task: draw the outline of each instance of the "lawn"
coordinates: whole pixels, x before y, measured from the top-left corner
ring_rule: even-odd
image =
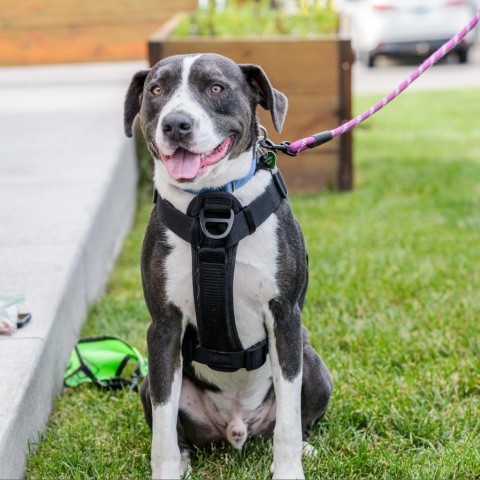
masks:
[[[314,431],[312,442],[319,450],[318,457],[304,461],[306,478],[438,479],[457,478],[480,478],[480,114],[480,90],[441,92],[407,93],[355,131],[356,189],[351,193],[291,196],[293,207],[303,227],[310,256],[310,286],[303,318],[312,342],[334,374],[335,389],[327,415]],[[67,391],[57,402],[44,438],[28,461],[27,479],[147,478],[150,474],[149,455],[150,433],[144,422],[138,395],[130,392],[105,393],[89,386]],[[82,332],[84,336],[107,334],[117,335],[145,351],[145,332],[149,321],[140,286],[139,257],[143,233],[151,207],[148,195],[142,193],[136,222],[111,277],[107,294],[92,307]],[[193,463],[195,478],[267,478],[273,450],[269,441],[250,440],[240,453],[224,446],[209,452],[200,452]],[[377,96],[357,97],[355,111],[360,111],[377,101]]]

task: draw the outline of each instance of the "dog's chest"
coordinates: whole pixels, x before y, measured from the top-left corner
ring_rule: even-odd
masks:
[[[276,275],[277,271],[277,259],[276,232],[278,221],[273,213],[258,229],[255,233],[241,240],[237,249],[233,287],[234,307],[236,327],[243,347],[247,348],[265,338],[264,317],[269,314],[268,302],[277,295]],[[192,266],[191,245],[168,230],[167,237],[172,248],[165,262],[166,284],[167,298],[181,310],[185,323],[196,326],[195,305],[193,295]]]

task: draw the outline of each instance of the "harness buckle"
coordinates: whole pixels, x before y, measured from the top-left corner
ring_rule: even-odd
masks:
[[[201,230],[206,237],[210,239],[223,239],[227,237],[230,233],[233,227],[235,214],[232,208],[229,209],[229,218],[213,217],[209,217],[205,215],[205,208],[202,208],[199,213],[199,218]],[[209,231],[207,227],[208,224],[225,225],[226,227],[222,233],[218,234],[214,234]]]

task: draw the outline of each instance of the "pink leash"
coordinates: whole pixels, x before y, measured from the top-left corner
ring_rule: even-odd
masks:
[[[428,58],[393,91],[375,105],[355,118],[332,130],[324,131],[296,141],[292,143],[284,142],[280,145],[275,145],[265,137],[263,146],[270,149],[282,151],[289,155],[294,156],[308,148],[313,148],[329,141],[349,131],[380,110],[394,99],[416,80],[420,76],[448,53],[464,39],[468,33],[476,27],[480,20],[480,9],[476,14],[464,28]]]

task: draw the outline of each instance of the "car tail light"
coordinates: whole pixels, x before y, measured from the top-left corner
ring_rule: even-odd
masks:
[[[446,5],[449,6],[459,6],[464,5],[466,4],[466,0],[447,0]]]
[[[377,11],[391,11],[395,9],[395,6],[391,4],[387,3],[377,3],[373,5],[373,9]]]

